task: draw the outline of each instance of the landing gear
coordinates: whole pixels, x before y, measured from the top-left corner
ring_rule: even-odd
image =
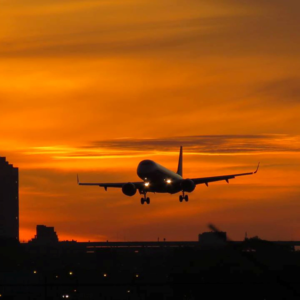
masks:
[[[147,195],[145,193],[143,198],[141,198],[141,202],[142,206],[145,202],[148,204],[150,204],[150,198],[145,196]]]
[[[182,196],[181,194],[179,197],[179,201],[182,202],[183,202],[184,199],[187,203],[189,200],[189,199],[188,195],[184,195],[184,191]]]

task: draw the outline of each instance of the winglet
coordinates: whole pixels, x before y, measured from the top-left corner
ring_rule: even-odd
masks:
[[[256,171],[253,173],[256,174],[258,172],[260,164],[260,163],[259,161]]]

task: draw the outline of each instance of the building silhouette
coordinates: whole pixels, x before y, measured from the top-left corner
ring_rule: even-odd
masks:
[[[19,172],[17,168],[7,162],[5,157],[0,157],[0,240],[10,240],[19,241]]]
[[[33,242],[41,244],[53,244],[58,243],[59,240],[58,239],[57,233],[55,232],[54,227],[48,227],[44,225],[37,225],[36,229],[36,233],[37,233],[35,237],[32,241]]]

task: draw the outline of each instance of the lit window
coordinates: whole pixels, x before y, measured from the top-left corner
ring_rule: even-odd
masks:
[[[70,270],[69,275],[72,276],[73,274],[72,270],[71,272]]]
[[[106,273],[102,276],[107,277],[107,274]]]
[[[35,274],[37,274],[37,271],[35,270],[32,272]]]

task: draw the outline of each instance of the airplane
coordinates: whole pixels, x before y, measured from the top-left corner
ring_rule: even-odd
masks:
[[[254,172],[236,174],[219,176],[198,178],[183,178],[183,150],[181,145],[180,150],[178,166],[176,173],[166,168],[151,160],[144,160],[139,163],[137,170],[137,175],[144,181],[136,182],[112,183],[83,183],[79,181],[79,178],[77,174],[77,181],[78,185],[87,186],[95,186],[104,187],[105,191],[109,188],[121,188],[123,193],[128,196],[134,196],[138,190],[143,197],[141,199],[141,204],[145,203],[150,204],[150,199],[147,195],[147,193],[166,193],[173,194],[181,192],[183,194],[179,196],[179,202],[189,201],[189,197],[185,193],[192,193],[198,184],[205,184],[207,187],[209,183],[219,181],[226,181],[228,184],[230,179],[234,179],[235,177],[256,174],[259,168],[260,162]]]

